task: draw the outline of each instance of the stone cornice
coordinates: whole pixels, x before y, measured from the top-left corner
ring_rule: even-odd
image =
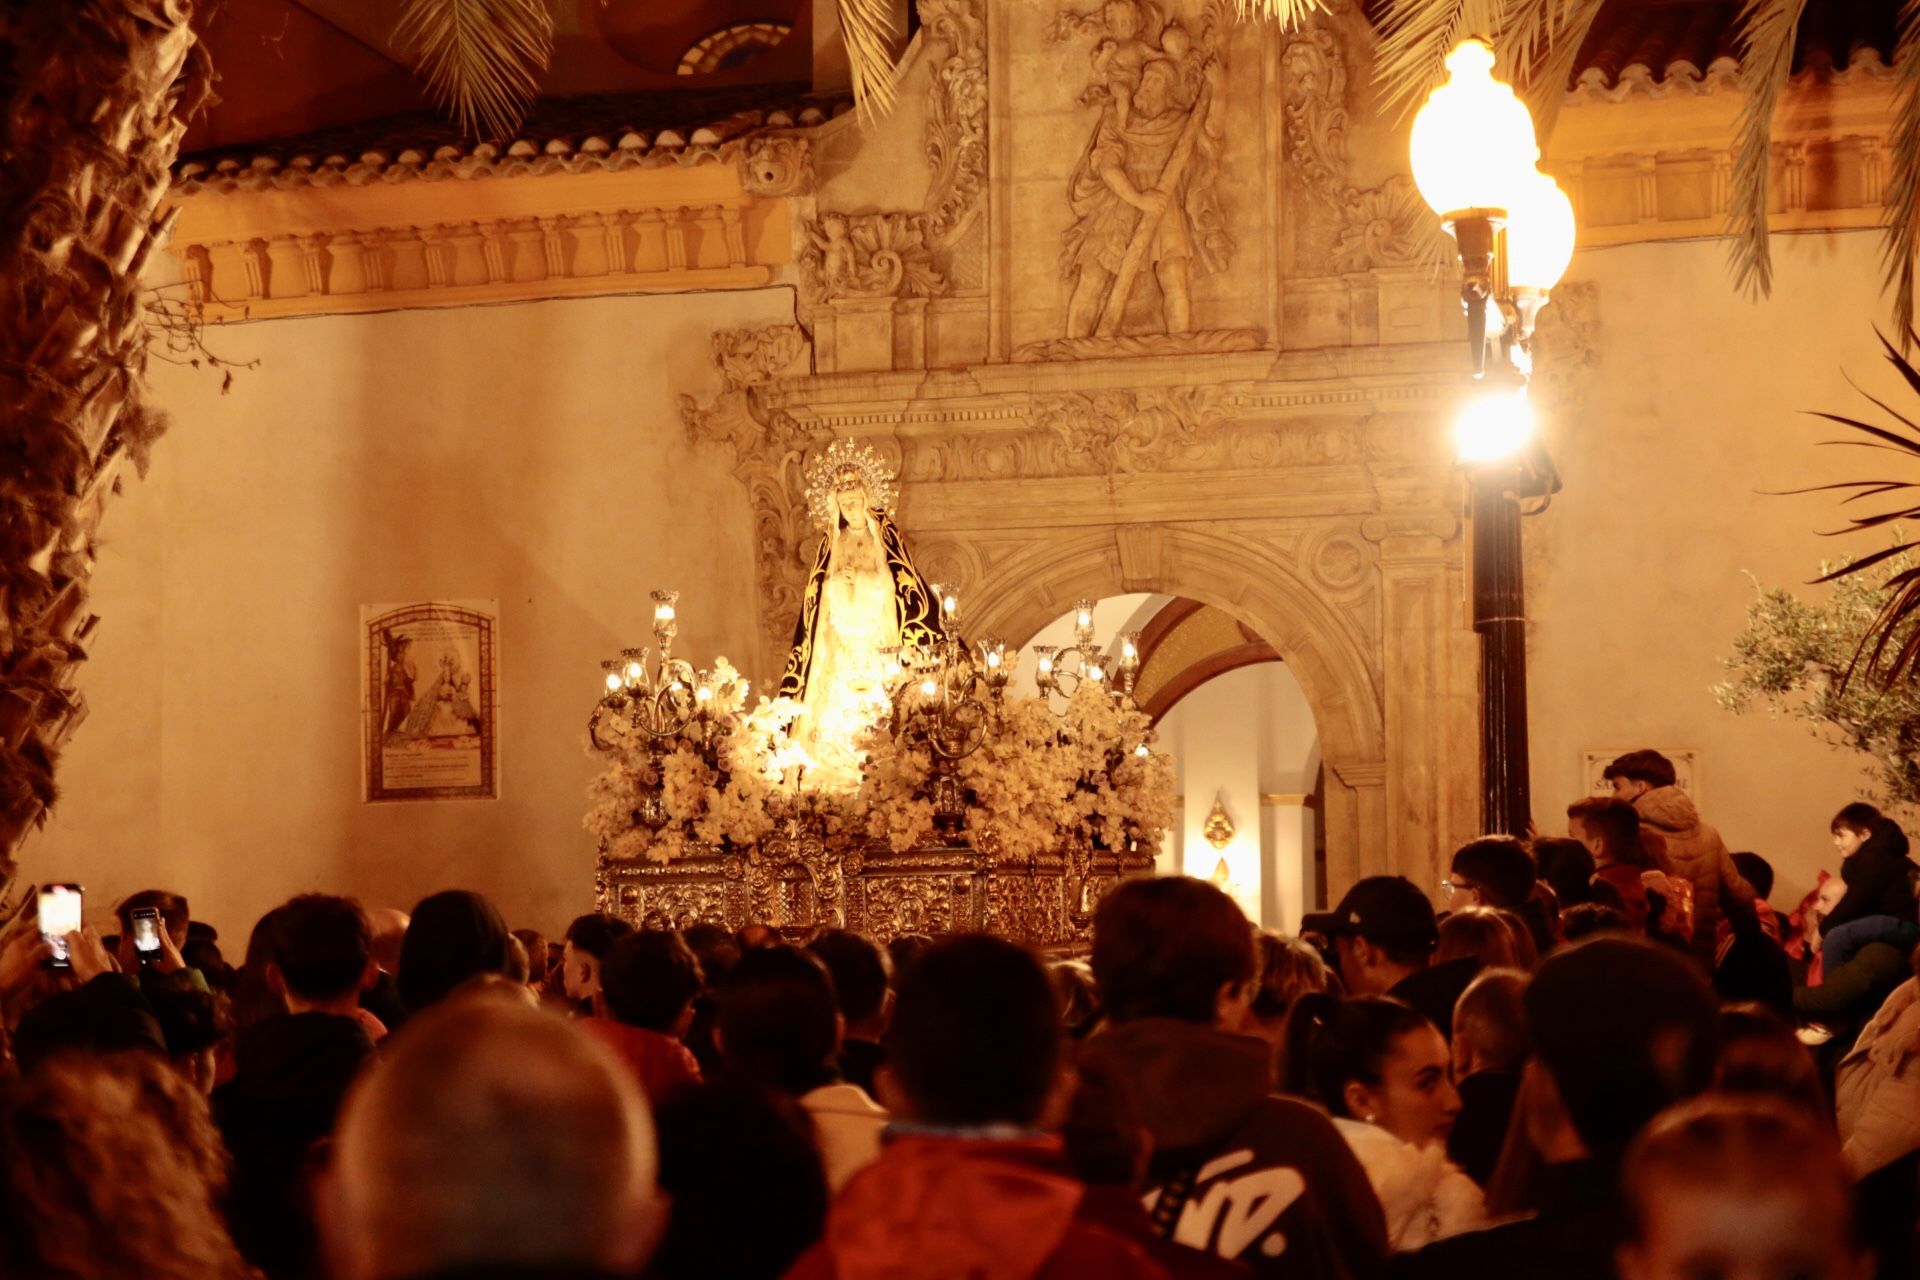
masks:
[[[1734,130],[1745,96],[1729,75],[1711,71],[1698,79],[1654,81],[1625,74],[1612,88],[1574,92],[1562,110],[1542,163],[1571,195],[1580,229],[1579,242],[1584,247],[1726,235]],[[1783,96],[1774,121],[1771,228],[1777,231],[1840,230],[1881,226],[1893,106],[1893,80],[1875,58],[1841,74],[1799,76]]]
[[[768,284],[793,254],[787,195],[808,181],[807,140],[782,135],[728,144],[690,162],[562,171],[534,170],[481,182],[378,181],[363,185],[303,183],[181,194],[171,248],[209,321],[461,305],[566,296],[752,287]]]

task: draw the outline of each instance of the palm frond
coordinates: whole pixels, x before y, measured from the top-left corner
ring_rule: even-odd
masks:
[[[856,107],[864,119],[890,111],[898,96],[898,73],[895,61],[897,32],[890,0],[837,0],[839,18],[850,71]]]
[[[540,78],[552,58],[554,27],[546,0],[406,0],[394,39],[413,54],[416,73],[424,80],[433,99],[471,138],[510,138],[539,90]]]
[[[1278,21],[1283,28],[1294,28],[1313,12],[1325,10],[1324,0],[1234,0],[1237,16],[1241,19],[1258,18]]]
[[[1496,52],[1533,116],[1537,136],[1543,152],[1557,120],[1577,56],[1606,0],[1509,0],[1505,16],[1495,40]]]
[[[1862,672],[1885,687],[1920,676],[1920,629],[1912,625],[1920,610],[1920,569],[1905,569],[1880,585],[1886,597],[1840,680],[1841,688]],[[1849,428],[1869,438],[1866,442],[1844,441],[1832,443],[1865,443],[1899,453],[1910,462],[1920,462],[1920,421],[1855,385],[1855,391],[1888,415],[1889,423],[1877,424],[1843,414],[1820,411],[1811,415]],[[1920,505],[1901,505],[1897,504],[1864,515],[1848,517],[1843,528],[1824,532],[1827,537],[1872,530],[1920,519]],[[1830,583],[1845,579],[1920,548],[1920,542],[1902,541],[1897,530],[1893,546],[1823,572],[1814,582]],[[1865,498],[1907,493],[1916,487],[1912,481],[1878,478],[1817,486],[1800,492],[1853,490],[1841,505]],[[1883,334],[1878,334],[1886,356],[1911,393],[1920,398],[1920,369]]]
[[[1736,124],[1728,217],[1729,257],[1737,285],[1755,298],[1769,295],[1772,277],[1768,238],[1768,193],[1772,153],[1772,125],[1778,99],[1789,77],[1797,31],[1806,0],[1745,0],[1739,24],[1740,82],[1747,96]]]
[[[1379,22],[1380,41],[1375,64],[1375,80],[1380,88],[1381,108],[1405,117],[1418,108],[1428,91],[1443,80],[1445,58],[1461,40],[1474,35],[1491,37],[1500,26],[1501,0],[1388,0]]]
[[[1905,0],[1899,13],[1900,31],[1896,49],[1895,116],[1889,144],[1889,180],[1883,198],[1886,228],[1884,246],[1885,287],[1893,292],[1894,315],[1903,349],[1909,348],[1914,336],[1915,255],[1920,251],[1920,0]]]

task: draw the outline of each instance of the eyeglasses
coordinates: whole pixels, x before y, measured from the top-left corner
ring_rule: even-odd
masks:
[[[1439,882],[1441,891],[1444,896],[1450,897],[1456,893],[1470,893],[1478,889],[1476,885],[1463,879],[1444,877]]]

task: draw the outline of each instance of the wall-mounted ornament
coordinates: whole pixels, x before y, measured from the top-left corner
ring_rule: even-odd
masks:
[[[1236,833],[1236,829],[1224,806],[1223,800],[1217,799],[1204,824],[1202,833],[1208,843],[1217,850],[1222,850],[1232,841]]]

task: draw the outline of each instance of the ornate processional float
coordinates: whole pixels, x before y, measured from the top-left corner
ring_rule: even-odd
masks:
[[[1084,944],[1097,898],[1116,879],[1148,872],[1174,811],[1173,770],[1130,694],[1139,659],[1136,633],[1096,643],[1091,600],[1076,604],[1074,645],[1035,647],[1035,695],[1010,690],[1020,655],[997,638],[965,639],[956,594],[923,580],[893,522],[894,476],[870,447],[839,439],[813,458],[806,471],[809,510],[823,534],[777,694],[750,705],[748,683],[723,656],[700,668],[675,654],[677,592],[654,591],[653,643],[605,662],[605,689],[588,723],[591,743],[608,761],[592,785],[585,827],[598,838],[597,904],[644,927],[766,924],[790,936],[836,924],[888,939],[903,933],[984,930],[1056,950]]]

